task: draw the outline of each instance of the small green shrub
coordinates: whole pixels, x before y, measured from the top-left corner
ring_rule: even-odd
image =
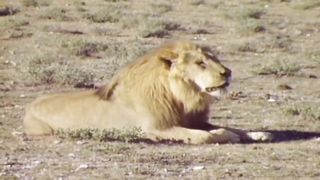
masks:
[[[64,130],[60,129],[55,133],[58,137],[62,138],[73,139],[81,139],[79,140],[90,139],[100,141],[118,141],[133,142],[138,140],[142,138],[141,128],[133,128],[131,129],[126,129],[122,130],[116,129],[106,129],[102,130],[98,129],[86,129],[68,130]]]

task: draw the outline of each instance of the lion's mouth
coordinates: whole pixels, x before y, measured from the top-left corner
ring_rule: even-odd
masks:
[[[213,87],[209,87],[205,88],[206,91],[210,93],[210,92],[217,91],[217,90],[226,88],[229,84],[227,81],[226,83],[222,84],[223,85]]]

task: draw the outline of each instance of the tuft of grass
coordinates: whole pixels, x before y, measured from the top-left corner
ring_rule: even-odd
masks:
[[[125,129],[121,130],[117,129],[102,129],[104,130],[98,129],[86,129],[68,130],[64,130],[60,129],[55,132],[56,135],[61,138],[70,139],[91,140],[102,141],[104,142],[107,141],[116,141],[133,142],[137,141],[142,138],[142,133],[140,128],[133,128],[131,129]]]
[[[29,25],[29,21],[25,18],[17,17],[8,17],[10,18],[3,19],[1,20],[0,18],[0,29],[12,29],[17,28],[22,26],[26,26]]]
[[[246,19],[250,18],[255,19],[260,19],[261,17],[264,13],[264,11],[260,9],[253,9],[241,7],[240,8],[236,7],[238,8],[231,8],[230,10],[224,11],[222,12],[223,16],[229,19],[236,20]]]
[[[308,10],[320,7],[320,2],[316,0],[303,0],[305,1],[300,1],[297,5],[293,6],[297,9],[306,10]]]
[[[198,6],[207,4],[206,3],[206,1],[204,0],[189,0],[189,4],[193,5],[194,6]]]
[[[115,7],[107,7],[109,8],[105,8],[93,13],[88,13],[83,16],[85,18],[95,23],[103,23],[107,22],[114,23],[119,22],[122,17],[122,12],[114,8],[117,8]]]
[[[301,105],[292,105],[292,106],[284,108],[283,111],[284,114],[288,116],[301,116],[303,118],[313,120],[320,120],[320,110],[319,106]]]
[[[71,20],[71,16],[70,18],[67,14],[67,10],[63,8],[53,7],[55,8],[51,8],[43,10],[43,14],[39,16],[41,17],[40,18],[46,19],[63,21],[67,21]]]
[[[17,66],[17,70],[22,78],[29,84],[53,84],[53,83],[65,85],[72,85],[80,83],[85,83],[92,82],[95,76],[87,70],[83,68],[76,68],[71,64],[67,62],[62,62],[58,60],[51,56],[41,55],[43,56],[38,56],[34,57],[30,60],[23,61],[22,63]]]
[[[254,19],[241,19],[243,20],[239,20],[239,24],[236,27],[237,31],[243,34],[250,35],[248,34],[262,32],[266,31],[266,29],[261,22]]]
[[[65,41],[62,44],[63,49],[64,48],[68,48],[71,52],[73,54],[77,56],[84,57],[97,57],[98,53],[107,49],[108,49],[108,45],[100,43],[94,42],[90,42],[86,40],[80,39],[75,39],[77,40]]]
[[[156,37],[161,38],[169,35],[169,31],[175,30],[180,28],[181,27],[177,24],[170,22],[163,21],[162,19],[153,17],[146,15],[131,15],[126,18],[122,19],[121,24],[122,28],[134,29],[136,31],[137,35],[145,38],[152,37]]]
[[[23,6],[30,7],[35,7],[44,6],[48,6],[53,2],[49,0],[22,0],[21,3]]]
[[[265,65],[255,65],[253,68],[252,72],[257,75],[268,75],[285,76],[291,76],[295,75],[299,70],[300,72],[301,67],[296,64],[288,63],[285,61],[277,60],[272,63],[273,64]]]
[[[159,14],[163,14],[169,12],[173,10],[173,7],[171,5],[167,4],[160,3],[162,4],[151,4],[152,10]]]
[[[116,2],[127,1],[129,0],[105,0],[103,1],[110,2]]]
[[[262,15],[265,14],[264,10],[263,10],[259,8],[247,8],[240,6],[242,7],[227,8],[229,9],[222,8],[221,10],[222,14],[225,18],[230,19],[236,22],[237,22],[237,24],[236,29],[240,32],[244,34],[247,34],[261,32],[265,31],[266,29],[263,25],[259,19],[261,19]]]
[[[316,53],[313,53],[309,56],[311,56],[311,60],[313,60],[315,62],[320,64],[320,52]]]
[[[132,149],[125,143],[113,144],[109,143],[105,143],[105,144],[99,146],[95,151],[101,153],[108,155],[111,154],[117,154],[132,153]]]
[[[18,30],[12,29],[14,30],[10,30],[8,31],[9,35],[8,37],[11,39],[16,39],[20,38],[29,37],[33,35],[33,33],[28,31],[19,30],[18,28]]]

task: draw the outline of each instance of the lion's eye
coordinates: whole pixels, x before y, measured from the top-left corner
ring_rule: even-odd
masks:
[[[206,67],[206,63],[202,61],[197,61],[196,64],[204,68]]]

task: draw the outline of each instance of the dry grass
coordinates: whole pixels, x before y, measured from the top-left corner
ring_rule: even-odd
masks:
[[[316,121],[317,123],[320,119],[320,111],[319,106],[315,105],[312,106],[312,105],[305,104],[301,103],[303,104],[298,104],[290,105],[283,110],[284,114],[290,116],[300,116],[302,119]]]
[[[40,55],[41,56],[36,55],[35,57],[31,57],[31,60],[23,62],[17,66],[17,72],[21,74],[18,75],[24,80],[26,84],[30,84],[34,85],[41,84],[49,84],[74,85],[80,83],[88,83],[93,82],[94,76],[92,72],[87,71],[84,67],[82,68],[77,67],[77,68],[73,67],[71,63],[66,61],[60,60],[48,54]]]
[[[106,22],[115,23],[119,22],[122,17],[122,14],[120,10],[114,6],[109,7],[101,9],[96,12],[92,13],[86,13],[83,17],[95,23],[104,23]]]
[[[108,129],[104,130],[94,129],[89,129],[69,130],[59,130],[55,133],[59,138],[68,139],[80,140],[84,140],[107,141],[118,141],[131,142],[135,142],[140,140],[143,138],[142,135],[141,130],[137,128],[132,128],[134,129],[125,129],[121,130],[115,129]]]
[[[292,63],[288,63],[287,61],[281,60],[277,60],[267,65],[255,65],[252,71],[254,74],[261,75],[268,75],[285,76],[292,76],[297,74],[301,68],[299,65]]]

